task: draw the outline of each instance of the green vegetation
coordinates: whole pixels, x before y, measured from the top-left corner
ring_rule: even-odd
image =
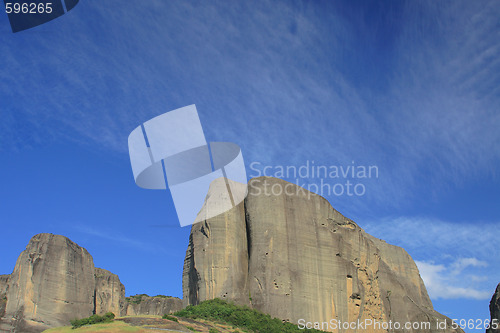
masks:
[[[142,297],[145,296],[150,297],[146,294],[138,294],[136,295],[130,296],[125,298],[126,301],[133,304],[140,304],[142,301]]]
[[[115,316],[112,312],[108,312],[102,316],[96,314],[91,316],[87,318],[79,319],[75,319],[70,321],[71,324],[73,329],[83,326],[87,325],[91,325],[101,323],[108,323],[113,321],[115,317]]]
[[[125,298],[126,301],[133,304],[140,304],[142,301],[142,297],[152,297],[150,296],[146,294],[136,294],[138,295],[133,295]],[[172,296],[161,295],[157,295],[155,296],[151,296],[153,297],[164,298],[172,298]]]
[[[177,318],[167,314],[166,314],[162,316],[163,319],[167,319],[175,322],[178,322],[178,319]]]
[[[215,299],[205,301],[195,306],[191,305],[173,314],[179,317],[189,318],[193,319],[200,318],[227,323],[244,330],[261,333],[302,332],[305,330],[300,330],[297,325],[289,323],[284,323],[279,319],[275,318],[245,306],[238,306],[232,303],[228,303],[219,299]],[[312,329],[307,332],[323,332]]]
[[[214,328],[210,328],[209,331],[209,333],[220,333],[219,330],[218,330]]]
[[[198,330],[193,327],[189,326],[185,326],[186,328],[194,332],[198,332]]]

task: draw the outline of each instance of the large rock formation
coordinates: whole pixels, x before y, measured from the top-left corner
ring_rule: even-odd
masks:
[[[493,324],[490,328],[485,331],[488,333],[500,333],[500,284],[498,284],[495,292],[493,295],[489,306],[491,318],[491,323],[494,323]]]
[[[36,332],[50,327],[66,325],[70,320],[79,317],[87,317],[92,315],[94,307],[93,292],[95,284],[93,259],[87,251],[65,237],[51,234],[38,234],[31,239],[25,251],[21,253],[16,263],[15,268],[9,279],[9,289],[7,293],[7,303],[4,322],[18,332]]]
[[[124,315],[130,312],[137,314],[151,314],[162,315],[166,312],[179,310],[182,302],[179,298],[158,301],[154,298],[145,302],[142,306],[129,304],[125,297],[125,289],[118,276],[103,269],[94,267],[92,256],[84,249],[64,236],[49,234],[39,234],[34,236],[19,257],[12,274],[0,276],[0,332],[18,332],[22,333],[39,332],[52,327],[68,325],[71,319],[88,317],[93,314],[103,314],[107,312],[112,312],[117,316]]]
[[[193,225],[184,265],[183,288],[185,305],[198,303],[204,300],[218,297],[245,304],[284,320],[297,323],[302,319],[308,322],[327,322],[333,319],[351,323],[368,319],[381,322],[431,322],[433,327],[430,331],[436,331],[436,319],[450,321],[445,317],[434,311],[425,287],[413,260],[403,249],[386,243],[367,234],[355,223],[331,207],[327,200],[293,184],[274,178],[261,177],[249,181],[249,193],[245,201],[226,213]],[[364,327],[358,330],[365,332],[388,331],[382,328]]]
[[[172,313],[181,310],[183,307],[183,303],[181,299],[174,297],[161,296],[157,296],[151,297],[147,295],[135,295],[137,296],[128,297],[127,300],[126,311],[126,315],[130,316],[139,315],[162,315]]]

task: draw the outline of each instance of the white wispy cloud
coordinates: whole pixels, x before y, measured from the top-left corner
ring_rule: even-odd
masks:
[[[52,141],[71,141],[126,153],[127,135],[140,123],[166,111],[193,103],[197,103],[208,140],[240,143],[246,162],[299,165],[310,159],[323,164],[347,164],[354,160],[358,163],[379,165],[381,177],[371,184],[364,200],[337,199],[341,211],[368,211],[371,206],[397,206],[407,204],[431,182],[433,194],[478,177],[493,177],[500,157],[500,114],[496,111],[498,103],[500,39],[496,35],[496,22],[500,9],[496,1],[473,3],[458,2],[436,5],[433,1],[402,4],[398,27],[390,32],[393,42],[383,50],[392,58],[386,72],[380,73],[376,62],[372,63],[364,54],[376,51],[375,44],[385,38],[365,20],[348,21],[333,4],[326,10],[316,3],[297,5],[287,2],[263,2],[251,6],[237,1],[227,4],[178,2],[122,3],[110,0],[103,3],[85,3],[50,26],[59,27],[50,33],[24,34],[22,44],[13,36],[5,39],[0,47],[4,63],[10,68],[0,73],[1,100],[7,103],[0,127],[0,149]],[[365,66],[366,77],[375,76],[373,87],[359,82],[358,66]],[[350,54],[359,58],[360,62],[346,61]],[[30,54],[37,54],[40,62],[32,61]]]
[[[143,251],[150,252],[168,254],[170,253],[164,249],[142,241],[128,237],[115,230],[99,230],[95,228],[89,226],[79,225],[75,225],[74,229],[78,232],[112,242],[119,243],[123,246],[135,248]]]
[[[390,243],[403,247],[415,260],[425,284],[432,299],[468,298],[473,299],[489,299],[497,282],[494,277],[500,275],[500,270],[495,260],[500,254],[497,244],[497,235],[494,230],[499,230],[500,223],[483,223],[479,222],[463,223],[454,223],[434,219],[401,217],[370,222],[362,226],[369,233]]]
[[[452,253],[456,253],[458,256],[484,258],[499,252],[496,242],[497,234],[494,232],[500,228],[500,223],[484,222],[463,222],[459,223],[439,220],[440,219],[417,217],[400,217],[396,218],[387,218],[375,221],[368,221],[361,225],[366,231],[395,245],[402,246],[413,254],[428,257],[442,255],[443,258]]]
[[[481,276],[473,275],[459,275],[453,266],[457,265],[457,261],[448,266],[441,264],[435,264],[431,262],[416,261],[421,276],[426,286],[428,293],[432,299],[454,299],[459,298],[485,300],[490,299],[493,291],[482,288],[477,288],[478,282],[483,280]],[[480,263],[480,267],[487,267],[487,263],[479,261],[474,258],[461,258],[463,259],[475,262]],[[464,273],[465,266],[459,273]]]
[[[450,266],[451,272],[451,274],[455,276],[461,273],[466,269],[469,267],[487,267],[488,265],[487,261],[482,261],[475,258],[459,258]],[[477,280],[478,276],[474,278]]]

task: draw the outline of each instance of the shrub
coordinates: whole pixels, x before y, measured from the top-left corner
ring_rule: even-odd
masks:
[[[220,333],[219,330],[218,330],[214,328],[210,328],[209,331],[209,333]]]
[[[178,319],[175,317],[168,314],[164,314],[162,317],[163,319],[167,319],[173,321],[178,322]]]
[[[92,324],[111,322],[113,321],[115,317],[114,313],[110,312],[109,312],[101,316],[96,314],[95,314],[89,317],[80,319],[75,319],[70,321],[71,324],[73,329],[83,326],[88,325],[94,325]]]

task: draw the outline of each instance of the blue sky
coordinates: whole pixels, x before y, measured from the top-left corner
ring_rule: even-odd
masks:
[[[5,15],[0,15],[0,160],[0,222],[2,226],[0,273],[10,273],[18,255],[33,234],[41,232],[64,234],[90,251],[97,265],[119,275],[129,294],[144,293],[182,296],[181,275],[189,228],[179,228],[171,197],[167,191],[148,191],[135,187],[127,153],[127,136],[136,126],[161,113],[191,104],[197,105],[207,140],[235,142],[241,146],[249,177],[255,176],[249,164],[299,166],[311,160],[318,165],[377,165],[380,177],[362,180],[367,192],[362,196],[327,196],[334,207],[374,235],[405,248],[417,262],[436,309],[453,318],[487,318],[489,297],[500,280],[498,237],[500,222],[500,111],[500,4],[496,1],[409,1],[271,1],[146,1],[136,2],[83,0],[71,12],[47,24],[13,35]]]

